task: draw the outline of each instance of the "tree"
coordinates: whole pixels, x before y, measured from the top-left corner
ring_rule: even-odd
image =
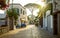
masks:
[[[34,23],[37,27],[39,23],[39,19],[37,15],[34,20]]]
[[[17,18],[18,20],[18,15],[19,15],[14,8],[12,9],[7,10],[7,16],[8,16],[10,20],[10,25],[12,27],[10,27],[12,31],[14,24],[16,24]],[[15,19],[15,23],[14,21]]]
[[[16,21],[18,19],[18,15],[19,15],[14,8],[12,11],[12,9],[8,9],[10,10],[7,10],[7,14],[10,18],[13,17]]]
[[[33,15],[34,17],[33,12],[34,11],[37,9],[40,9],[42,7],[38,4],[34,3],[29,3],[28,5],[27,3],[24,7],[28,8],[29,10],[32,14],[32,22],[33,20]]]

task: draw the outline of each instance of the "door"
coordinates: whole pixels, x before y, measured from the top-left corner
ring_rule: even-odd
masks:
[[[54,14],[53,17],[53,34],[56,35],[58,34],[58,30],[57,19],[57,14]]]

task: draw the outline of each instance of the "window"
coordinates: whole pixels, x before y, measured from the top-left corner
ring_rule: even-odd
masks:
[[[21,15],[22,13],[22,8],[21,10]]]
[[[14,8],[18,14],[19,14],[19,9],[18,8]]]
[[[16,7],[16,12],[19,13],[19,9],[17,8]]]
[[[17,9],[18,14],[19,13],[19,9]]]

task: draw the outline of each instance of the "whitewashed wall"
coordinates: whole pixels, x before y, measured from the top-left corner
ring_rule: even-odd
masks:
[[[52,15],[49,15],[47,18],[47,19],[48,31],[52,33],[53,33],[53,19]]]
[[[43,28],[47,30],[52,33],[53,33],[53,17],[54,16],[50,15],[50,11],[49,9],[46,13],[46,15],[47,16],[43,17]]]
[[[46,29],[48,25],[47,24],[47,16],[50,15],[50,10],[47,11],[45,17],[43,14],[43,27]]]

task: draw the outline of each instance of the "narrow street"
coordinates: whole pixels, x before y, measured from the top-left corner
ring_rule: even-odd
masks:
[[[60,0],[0,0],[0,38],[60,38]]]
[[[7,33],[0,36],[0,38],[56,38],[54,35],[54,37],[50,34],[44,30],[39,28],[40,27],[35,27],[35,25],[29,25],[25,28],[22,28],[13,30]]]

